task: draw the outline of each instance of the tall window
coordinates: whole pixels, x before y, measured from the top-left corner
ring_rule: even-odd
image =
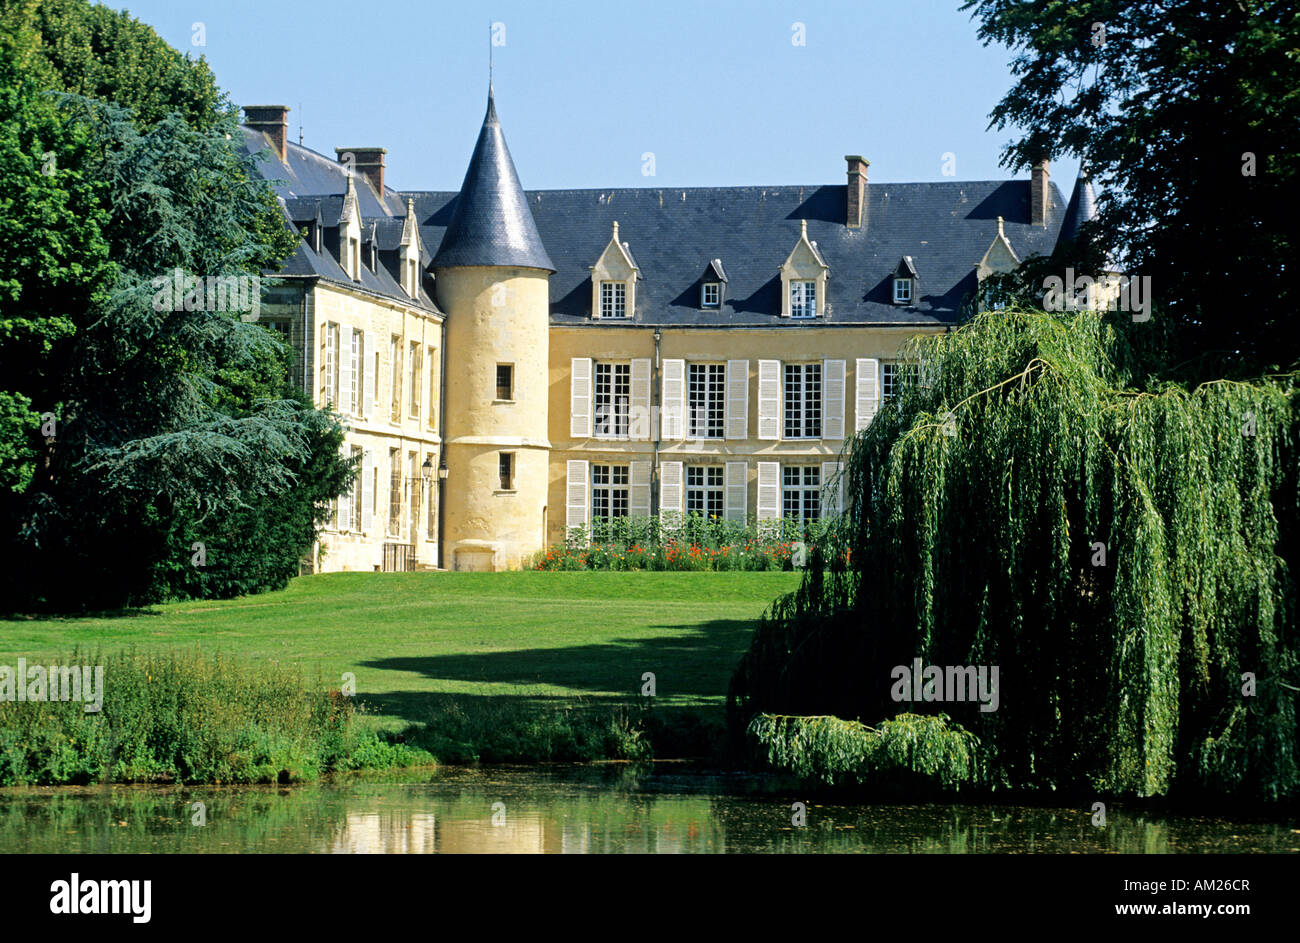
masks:
[[[806,364],[785,364],[784,429],[784,438],[821,438],[821,363]]]
[[[719,306],[720,300],[720,283],[710,282],[702,285],[702,307],[709,308],[715,308]]]
[[[688,513],[698,513],[707,517],[722,517],[724,508],[723,501],[723,468],[719,466],[686,466],[686,509]]]
[[[390,345],[391,373],[390,379],[391,393],[391,421],[396,423],[401,421],[402,363],[402,355],[401,338],[396,335],[392,335]]]
[[[417,452],[411,450],[408,454],[407,491],[407,506],[409,513],[408,535],[410,543],[414,544],[418,536],[418,521],[420,509],[419,493],[417,489],[421,480],[418,476]]]
[[[399,450],[391,447],[389,451],[390,465],[390,500],[388,530],[389,536],[395,537],[399,536],[401,525],[402,477]]]
[[[513,364],[498,364],[496,368],[496,399],[504,401],[514,400],[513,379]]]
[[[595,420],[593,428],[594,436],[624,437],[629,434],[630,396],[630,364],[599,362],[595,364]]]
[[[506,491],[514,490],[514,453],[508,452],[501,452],[499,455],[499,467],[500,489]]]
[[[893,284],[894,291],[893,296],[894,302],[901,304],[910,303],[912,299],[912,280],[909,278],[895,278]]]
[[[724,433],[725,385],[725,364],[701,364],[691,363],[688,367],[688,437],[693,438],[722,438]]]
[[[605,519],[629,516],[629,465],[592,465],[592,517]]]
[[[603,281],[601,285],[601,318],[627,318],[626,305],[626,285],[621,282]]]
[[[348,394],[349,409],[352,415],[362,415],[362,397],[364,389],[364,382],[363,332],[355,329],[351,331],[351,341],[350,362],[351,366],[350,387]]]
[[[325,340],[324,383],[325,388],[324,393],[326,402],[336,406],[340,405],[339,392],[339,376],[340,372],[339,355],[340,329],[339,325],[333,322],[329,322],[324,325]]]
[[[819,466],[782,466],[782,477],[783,513],[785,517],[805,520],[814,520],[820,517],[821,474]]]
[[[414,341],[410,345],[410,417],[418,420],[420,409],[420,404],[422,397],[422,371],[423,359],[420,353],[420,345]]]
[[[362,478],[363,470],[360,465],[361,448],[357,446],[351,446],[351,456],[357,463],[357,469],[351,485],[351,510],[352,518],[349,529],[354,533],[362,533]]]
[[[817,315],[816,282],[813,280],[790,281],[790,305],[791,317],[798,318],[811,318]]]

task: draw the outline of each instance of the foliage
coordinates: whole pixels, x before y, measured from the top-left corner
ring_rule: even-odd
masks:
[[[653,517],[619,517],[595,521],[590,531],[585,527],[571,528],[565,543],[537,554],[533,567],[540,570],[693,571],[746,571],[795,570],[804,565],[812,552],[843,552],[835,518],[806,521],[792,518],[759,522],[742,522],[690,513],[674,525]]]
[[[1300,178],[1300,12],[1293,3],[1268,0],[1208,3],[1197,0],[1091,0],[1072,4],[1052,0],[969,0],[962,6],[980,21],[980,38],[1015,50],[1011,66],[1016,82],[991,113],[993,126],[1026,130],[1004,152],[1004,164],[1024,169],[1044,155],[1077,154],[1102,186],[1098,220],[1086,237],[1093,250],[1056,259],[1054,275],[1070,262],[1095,275],[1102,259],[1113,259],[1131,276],[1146,276],[1167,317],[1179,327],[1179,346],[1171,357],[1200,379],[1293,366],[1300,355],[1300,335],[1292,324],[1297,298],[1293,261],[1300,243],[1292,197]]]
[[[51,146],[59,175],[27,189],[56,187],[36,202],[0,215],[0,228],[23,232],[12,264],[0,255],[0,278],[20,312],[0,339],[0,362],[21,362],[0,402],[0,447],[20,462],[0,499],[7,549],[21,564],[4,575],[8,597],[33,609],[135,604],[183,594],[226,595],[283,586],[311,545],[328,499],[346,489],[353,470],[338,453],[342,430],[336,417],[313,408],[288,380],[288,353],[273,333],[229,310],[179,310],[155,303],[156,279],[179,271],[207,277],[257,278],[293,248],[271,188],[256,175],[237,145],[239,130],[230,116],[198,131],[173,114],[140,131],[123,108],[65,94],[51,119],[44,99],[31,106],[32,88],[11,75],[5,88],[19,115],[32,114],[62,131],[37,143],[17,119],[4,125],[18,157],[18,176],[46,180],[37,161]],[[42,236],[41,221],[70,205],[84,208],[84,226],[62,223],[75,238],[67,240],[57,226]],[[39,266],[24,265],[25,239],[48,243]],[[210,544],[212,571],[194,572],[194,543]],[[34,417],[45,410],[56,415],[57,433],[41,437]]]
[[[982,713],[975,704],[943,705],[978,737],[992,784],[1046,788],[1083,785],[1113,793],[1165,794],[1175,787],[1275,800],[1298,791],[1296,698],[1300,653],[1291,567],[1297,559],[1297,387],[1292,373],[1247,383],[1222,380],[1187,388],[1134,372],[1135,358],[1123,335],[1101,315],[1058,316],[1011,310],[984,314],[952,334],[913,340],[908,353],[928,369],[852,443],[847,465],[848,525],[853,567],[809,568],[798,591],[774,603],[733,679],[730,708],[741,730],[755,713],[827,714],[875,721],[898,711],[890,695],[890,669],[919,657],[927,664],[1001,666],[1000,709]],[[1247,671],[1257,680],[1255,696],[1242,695]]]
[[[32,482],[43,454],[40,413],[54,409],[57,365],[51,370],[42,368],[75,331],[73,313],[101,300],[114,276],[103,231],[107,217],[100,205],[101,185],[83,171],[93,137],[86,125],[66,123],[51,97],[42,95],[38,86],[20,72],[0,45],[0,494],[22,494]]]
[[[334,769],[379,768],[430,761],[417,750],[389,745],[357,725],[353,701],[309,681],[298,671],[273,663],[253,663],[195,652],[91,654],[75,651],[57,665],[103,665],[102,710],[87,714],[84,704],[71,701],[0,701],[0,785],[77,784],[104,782],[252,783],[308,781]]]
[[[947,715],[901,714],[875,728],[831,716],[798,716],[757,714],[750,723],[747,731],[764,760],[771,766],[831,786],[878,784],[891,781],[928,781],[952,789],[977,778],[975,737],[957,725],[950,726]]]
[[[84,0],[3,0],[0,4],[0,45],[40,87],[94,98],[130,109],[139,127],[148,127],[175,112],[194,129],[208,129],[232,108],[203,57],[194,60],[169,46],[152,28],[123,11]]]

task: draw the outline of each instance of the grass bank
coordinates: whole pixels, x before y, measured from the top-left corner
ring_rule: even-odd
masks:
[[[241,782],[309,778],[334,769],[383,767],[436,758],[442,762],[524,762],[703,754],[718,744],[727,683],[763,608],[798,582],[795,573],[519,573],[332,574],[300,578],[284,591],[234,600],[177,603],[87,618],[17,617],[0,620],[0,665],[69,663],[69,651],[135,654],[106,675],[106,712],[126,712],[141,731],[150,717],[162,727],[142,741],[151,745],[133,765],[99,733],[66,728],[70,705],[52,705],[47,716],[28,704],[12,704],[0,716],[0,729],[11,749],[35,745],[35,753],[10,761],[10,782],[68,782],[115,779]],[[168,661],[199,667],[174,681],[186,704],[227,704],[213,715],[163,699],[148,667]],[[354,684],[356,697],[330,700],[328,691]],[[654,697],[641,696],[652,674]],[[122,701],[108,702],[116,686]],[[203,684],[225,693],[202,693]]]

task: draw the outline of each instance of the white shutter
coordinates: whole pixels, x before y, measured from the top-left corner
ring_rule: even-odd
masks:
[[[780,360],[758,360],[758,439],[780,439]]]
[[[338,512],[337,529],[340,533],[352,530],[352,481],[349,481],[348,490],[338,497]],[[342,455],[346,458],[350,457],[350,451],[346,441],[341,448]]]
[[[780,465],[776,462],[757,462],[758,477],[757,486],[757,511],[756,516],[758,520],[778,520],[781,516],[780,487]]]
[[[571,374],[570,437],[575,438],[585,438],[591,436],[592,392],[592,360],[588,358],[571,358]]]
[[[361,521],[362,531],[368,534],[373,526],[374,484],[374,476],[375,460],[371,451],[367,450],[363,454],[361,469],[362,476],[360,494],[362,505]]]
[[[724,470],[724,519],[745,522],[747,513],[747,470],[748,466],[746,462],[726,462]]]
[[[683,512],[684,502],[683,473],[683,462],[660,462],[660,517],[675,516],[679,518]]]
[[[588,499],[589,481],[589,463],[584,460],[568,460],[567,466],[566,509],[566,528],[570,528],[587,525],[589,521],[589,503]]]
[[[319,367],[319,401],[317,405],[323,408],[328,402],[328,337],[329,327],[328,322],[322,322],[320,326]]]
[[[845,426],[844,419],[845,393],[845,370],[846,362],[842,360],[824,360],[823,365],[822,406],[822,439],[843,439]]]
[[[631,461],[629,465],[629,517],[649,517],[651,508],[650,461]]]
[[[829,514],[838,514],[843,512],[843,482],[839,477],[842,467],[840,462],[823,462],[821,466],[822,486],[823,493],[822,497],[823,509]]]
[[[726,371],[725,433],[726,439],[737,439],[742,440],[748,438],[748,378],[749,360],[727,360]]]
[[[340,326],[339,350],[338,354],[339,368],[339,398],[340,402],[336,405],[339,412],[344,415],[353,415],[351,392],[352,368],[352,353],[354,336],[351,327]],[[345,330],[347,337],[343,336]]]
[[[360,408],[359,413],[362,418],[370,418],[373,412],[373,398],[371,394],[372,373],[370,332],[362,331],[360,356],[361,374],[358,380],[358,394],[360,401]]]
[[[649,358],[632,359],[630,366],[630,399],[629,438],[633,440],[646,440],[650,439],[651,362]]]
[[[868,427],[877,411],[879,403],[879,361],[875,359],[858,358],[856,362],[855,431],[860,431]]]
[[[684,439],[685,434],[684,420],[685,406],[685,361],[681,359],[669,359],[663,361],[661,408],[662,419],[661,432],[663,439],[676,440]]]

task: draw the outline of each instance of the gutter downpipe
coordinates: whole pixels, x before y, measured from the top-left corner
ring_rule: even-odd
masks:
[[[438,503],[437,543],[438,549],[438,568],[447,570],[444,553],[445,513],[446,455],[445,448],[446,438],[445,415],[446,377],[446,322],[445,317],[441,323],[439,351],[440,360],[439,393],[439,464],[437,473]]]
[[[650,420],[654,427],[654,441],[651,472],[652,494],[651,515],[655,517],[659,514],[660,494],[660,482],[658,473],[661,427],[659,412],[661,406],[659,402],[660,384],[659,380],[661,346],[661,330],[656,326],[653,333],[654,347],[654,355],[651,382],[651,399],[652,407]]]

